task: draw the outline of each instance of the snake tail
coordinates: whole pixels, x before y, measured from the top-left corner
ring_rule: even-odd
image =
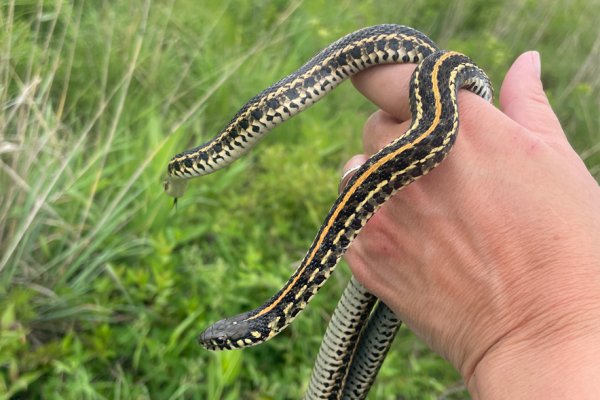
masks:
[[[335,393],[342,394],[353,360],[362,330],[377,301],[376,297],[369,293],[356,279],[352,277],[341,297],[330,320],[321,345],[304,399],[306,400],[331,399],[337,398]]]
[[[305,400],[362,399],[366,398],[400,326],[401,322],[387,306],[364,288],[353,276],[345,289],[336,307],[326,330],[304,398]]]
[[[361,400],[366,398],[373,384],[397,333],[402,323],[389,307],[379,300],[372,313],[366,325],[361,333],[352,362],[349,368],[344,387],[339,397],[345,399]]]

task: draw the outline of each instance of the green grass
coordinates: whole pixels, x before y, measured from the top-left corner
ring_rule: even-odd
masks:
[[[491,76],[497,89],[511,61],[523,50],[541,50],[545,87],[569,137],[596,178],[600,178],[600,73],[600,41],[597,35],[598,1],[406,1],[236,1],[148,0],[144,2],[0,0],[0,398],[223,399],[266,399],[299,398],[305,387],[327,320],[349,275],[343,265],[305,313],[283,334],[265,345],[239,352],[208,353],[197,345],[194,337],[212,321],[255,307],[283,283],[305,251],[335,197],[340,165],[360,149],[362,124],[374,108],[346,84],[298,118],[283,125],[254,152],[225,170],[194,183],[175,211],[160,187],[167,161],[175,153],[211,138],[249,97],[299,66],[320,48],[345,33],[367,25],[388,22],[407,24],[426,32],[443,47],[462,51],[472,56]],[[373,390],[372,399],[466,398],[457,373],[406,331],[402,330]]]

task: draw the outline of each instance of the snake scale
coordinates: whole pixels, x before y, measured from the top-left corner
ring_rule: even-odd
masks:
[[[176,155],[169,161],[164,190],[176,199],[184,194],[189,179],[211,173],[230,164],[252,148],[267,132],[312,105],[345,80],[359,72],[376,65],[399,63],[416,63],[417,67],[412,75],[409,94],[412,122],[408,130],[368,159],[350,180],[333,205],[300,265],[281,289],[261,306],[245,313],[216,322],[200,335],[199,343],[210,350],[234,349],[255,345],[270,339],[291,323],[329,277],[347,248],[377,209],[396,192],[430,171],[444,159],[454,143],[458,129],[457,91],[462,87],[491,102],[493,91],[487,75],[467,57],[459,53],[441,50],[423,33],[405,26],[386,24],[361,29],[347,35],[328,46],[297,70],[264,90],[247,102],[216,137],[204,144]],[[324,339],[307,392],[307,398],[365,398],[400,323],[382,302],[374,308],[377,300],[353,280],[342,297]]]

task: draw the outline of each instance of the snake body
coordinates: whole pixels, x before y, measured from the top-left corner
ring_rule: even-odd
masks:
[[[188,179],[210,173],[228,165],[247,151],[271,129],[308,107],[349,77],[372,66],[393,63],[418,63],[411,80],[410,95],[412,123],[408,131],[369,158],[350,180],[331,208],[299,267],[280,290],[260,307],[242,314],[216,322],[200,335],[199,342],[209,350],[240,348],[258,344],[274,336],[291,323],[325,282],[350,244],[377,209],[396,192],[428,172],[443,160],[453,145],[458,129],[457,90],[464,87],[489,101],[492,97],[492,89],[488,77],[469,58],[459,53],[442,51],[425,35],[411,28],[397,25],[379,25],[360,30],[345,36],[324,49],[299,69],[249,100],[218,135],[207,143],[174,156],[168,164],[168,177],[164,184],[167,193],[177,198],[183,194]],[[341,381],[336,383],[331,396],[340,397],[344,390],[354,390]],[[355,345],[350,354],[341,354],[351,361],[361,353]],[[342,380],[353,375],[351,362],[350,369],[343,372]],[[377,338],[377,329],[362,334]],[[325,362],[341,355],[326,355]],[[326,339],[323,345],[332,346],[332,339]],[[363,314],[368,318],[372,303]],[[318,361],[315,372],[324,365]],[[315,392],[325,391],[317,384]],[[361,332],[353,332],[356,341]],[[365,324],[363,316],[358,325]]]
[[[352,276],[336,307],[329,323],[320,347],[305,396],[306,400],[321,399],[365,399],[387,354],[401,323],[392,310],[367,291],[356,279]]]
[[[352,362],[350,363],[340,398],[359,399],[365,399],[376,377],[397,332],[401,324],[401,322],[391,309],[380,301],[374,308],[361,333],[360,339],[356,346]]]

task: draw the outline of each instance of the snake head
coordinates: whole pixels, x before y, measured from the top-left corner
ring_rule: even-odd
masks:
[[[198,338],[198,343],[210,351],[242,348],[259,344],[265,341],[267,337],[261,333],[261,327],[254,320],[248,320],[249,312],[221,320],[208,327]]]
[[[178,198],[182,196],[185,192],[187,185],[187,180],[178,178],[169,177],[163,181],[163,188],[166,194],[175,198],[174,201],[175,206]]]

